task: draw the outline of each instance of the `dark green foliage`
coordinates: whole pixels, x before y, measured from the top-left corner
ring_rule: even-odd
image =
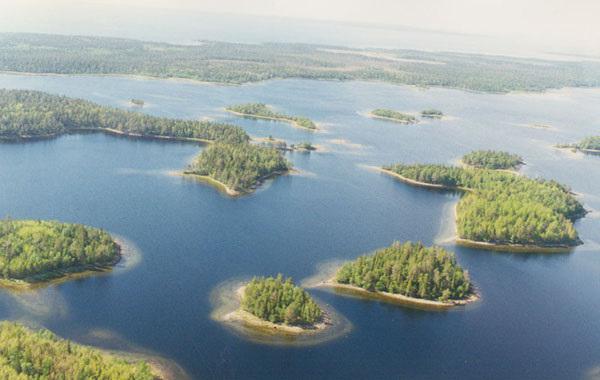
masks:
[[[380,81],[421,86],[439,86],[491,92],[504,92],[521,90],[540,91],[551,88],[600,86],[600,64],[591,61],[569,62],[457,53],[398,50],[336,48],[315,45],[295,44],[244,44],[204,41],[200,46],[185,46],[114,38],[31,34],[0,34],[0,70],[40,73],[83,74],[121,74],[144,75],[166,78],[185,78],[224,83],[243,83],[279,78],[306,78],[311,79]]]
[[[231,142],[244,142],[250,139],[241,128],[232,125],[201,121],[161,118],[136,112],[126,111],[99,105],[87,101],[59,96],[36,91],[20,90],[0,90],[0,140],[20,139],[30,137],[45,137],[83,129],[110,129],[129,134],[154,137],[193,138]]]
[[[236,191],[249,192],[259,184],[264,178],[287,171],[291,166],[278,150],[246,143],[240,144],[228,144],[216,143],[204,149],[189,167],[187,173],[208,176],[225,184]]]
[[[362,256],[351,262],[344,265],[338,272],[336,276],[336,281],[343,284],[350,284],[371,291],[378,291],[385,292],[423,299],[444,301],[465,299],[471,295],[472,289],[468,273],[461,268],[457,263],[454,255],[439,247],[426,247],[419,243],[408,242],[403,244],[396,242],[389,247],[376,251],[370,255]]]
[[[440,165],[409,165],[397,164],[386,168],[404,177],[421,182],[442,185],[449,188],[467,188],[472,190],[462,197],[457,206],[457,225],[459,237],[467,239],[500,244],[526,244],[546,246],[561,245],[575,245],[581,243],[572,222],[586,215],[583,207],[568,189],[554,181],[532,179],[508,173],[482,169],[465,169]]]
[[[501,169],[513,169],[523,163],[523,159],[518,155],[502,151],[482,150],[471,152],[462,157],[462,161],[468,165],[479,168],[496,170]]]
[[[59,338],[47,330],[33,331],[17,323],[5,322],[0,322],[0,378],[5,380],[52,379],[76,380],[83,379],[112,380],[152,380],[157,378],[152,374],[149,365],[143,361],[130,363],[115,356],[107,354],[95,349],[79,345]]]
[[[299,287],[294,285],[291,278],[284,279],[280,273],[277,277],[262,277],[254,278],[247,284],[242,301],[242,308],[254,315],[264,320],[274,323],[284,323],[290,325],[312,325],[321,320],[323,313],[319,307],[305,290]]]
[[[371,114],[375,116],[392,119],[395,121],[406,124],[412,124],[417,122],[417,118],[411,115],[392,110],[386,109],[376,109],[372,111],[371,110]]]
[[[312,151],[316,150],[316,147],[314,146],[309,142],[299,142],[301,143],[291,145],[291,148],[297,150]]]
[[[433,109],[426,109],[421,112],[421,116],[427,118],[442,118],[443,116],[443,112],[439,110]]]
[[[0,224],[0,278],[11,279],[49,278],[59,276],[62,271],[83,271],[87,267],[108,265],[114,263],[119,253],[119,248],[108,233],[98,229],[76,224],[70,224],[51,221],[22,221],[2,220]]]
[[[291,122],[308,129],[317,129],[316,124],[308,118],[296,116],[291,116],[273,111],[271,108],[264,104],[260,103],[249,103],[245,104],[236,105],[225,108],[229,111],[246,115],[244,116],[275,119],[279,119]]]

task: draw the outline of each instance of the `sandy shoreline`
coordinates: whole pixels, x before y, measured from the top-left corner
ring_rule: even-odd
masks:
[[[274,177],[284,175],[290,174],[294,169],[290,169],[283,172],[275,172],[265,176],[258,179],[254,187],[249,191],[239,191],[231,188],[225,184],[213,178],[213,177],[196,174],[192,172],[184,171],[180,172],[174,171],[169,172],[169,175],[186,177],[195,179],[199,181],[207,184],[213,187],[231,197],[239,197],[244,195],[248,195],[254,192],[261,185],[267,180]]]
[[[297,122],[291,119],[283,118],[271,117],[258,115],[243,113],[235,111],[230,110],[226,108],[225,111],[234,115],[249,118],[267,120],[284,122],[289,124],[296,128],[312,131],[316,131],[320,128],[308,128],[301,125]]]
[[[542,246],[535,245],[513,244],[505,244],[485,242],[476,241],[468,239],[464,239],[457,236],[455,239],[456,244],[464,247],[497,251],[504,251],[518,253],[566,253],[571,251],[576,248],[577,245],[582,245],[580,244],[570,246],[568,245]]]

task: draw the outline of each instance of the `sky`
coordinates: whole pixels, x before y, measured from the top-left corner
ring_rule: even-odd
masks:
[[[412,27],[429,30],[497,37],[516,42],[526,41],[532,44],[542,45],[549,49],[556,45],[557,50],[594,54],[600,54],[600,23],[596,20],[600,15],[600,0],[360,0],[126,0],[0,0],[0,31],[3,25],[13,25],[20,20],[19,30],[27,26],[23,23],[30,22],[32,26],[39,22],[48,22],[48,18],[60,18],[61,14],[72,14],[80,10],[84,12],[89,6],[114,11],[134,7],[248,15],[274,16],[288,18],[366,23],[398,27]]]

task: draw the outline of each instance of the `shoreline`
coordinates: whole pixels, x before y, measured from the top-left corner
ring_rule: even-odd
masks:
[[[437,184],[433,184],[424,182],[422,182],[405,177],[391,170],[382,168],[377,166],[377,170],[385,174],[396,178],[408,184],[420,187],[422,187],[441,190],[460,191],[472,192],[473,190],[468,188],[455,186],[449,186]]]
[[[423,299],[392,293],[376,291],[369,291],[354,285],[337,283],[335,276],[316,285],[316,287],[328,287],[334,289],[346,291],[355,295],[364,296],[369,299],[378,300],[401,305],[422,308],[440,310],[447,310],[457,306],[463,306],[480,300],[480,295],[475,291],[467,298],[463,300],[456,300],[440,301]]]
[[[367,112],[367,117],[374,119],[378,119],[388,121],[394,122],[399,124],[408,125],[414,125],[419,123],[419,122],[418,118],[413,121],[407,121],[405,120],[382,116],[376,115],[371,112]],[[413,116],[415,115],[412,115],[408,114],[408,115]]]
[[[320,129],[316,127],[312,128],[304,127],[297,122],[291,119],[265,116],[252,114],[243,113],[231,110],[225,108],[225,111],[231,114],[247,118],[267,120],[284,122],[289,124],[296,128],[312,131],[317,131]]]
[[[248,191],[240,191],[233,189],[216,179],[210,176],[201,175],[186,171],[186,170],[180,172],[176,171],[170,172],[170,174],[195,179],[211,186],[231,197],[235,198],[254,193],[265,181],[273,177],[287,175],[294,170],[291,168],[285,171],[280,171],[274,172],[262,177],[258,178],[256,184]]]
[[[508,252],[517,253],[568,253],[575,249],[578,246],[583,244],[581,241],[574,245],[533,245],[521,244],[499,243],[495,243],[478,241],[462,238],[458,236],[455,236],[454,240],[456,244],[464,247],[487,250]]]

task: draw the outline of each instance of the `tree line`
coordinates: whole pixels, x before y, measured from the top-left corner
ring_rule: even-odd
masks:
[[[264,320],[274,323],[284,323],[290,325],[312,325],[320,321],[323,315],[322,311],[307,292],[302,288],[295,286],[291,278],[285,278],[280,274],[275,277],[254,277],[246,286],[242,301],[242,308],[254,315]]]
[[[262,103],[248,103],[244,104],[234,105],[225,108],[229,111],[242,114],[246,116],[251,116],[285,120],[296,124],[304,128],[311,129],[317,129],[316,124],[311,120],[305,117],[297,116],[292,116],[273,111],[270,107]]]
[[[458,265],[453,254],[440,247],[427,247],[420,243],[407,242],[403,244],[396,242],[389,247],[378,250],[371,254],[358,257],[357,259],[342,266],[336,275],[336,282],[343,284],[350,284],[371,291],[385,292],[423,299],[442,301],[465,299],[471,295],[472,287],[469,277],[468,272]]]
[[[514,169],[523,163],[523,159],[518,155],[502,151],[484,150],[477,150],[479,151],[474,151],[467,154],[462,157],[462,162],[468,165],[479,168],[496,170],[501,169]]]
[[[417,123],[417,118],[409,114],[404,113],[388,109],[379,109],[371,110],[371,114],[378,117],[388,118],[401,123],[410,124]]]

